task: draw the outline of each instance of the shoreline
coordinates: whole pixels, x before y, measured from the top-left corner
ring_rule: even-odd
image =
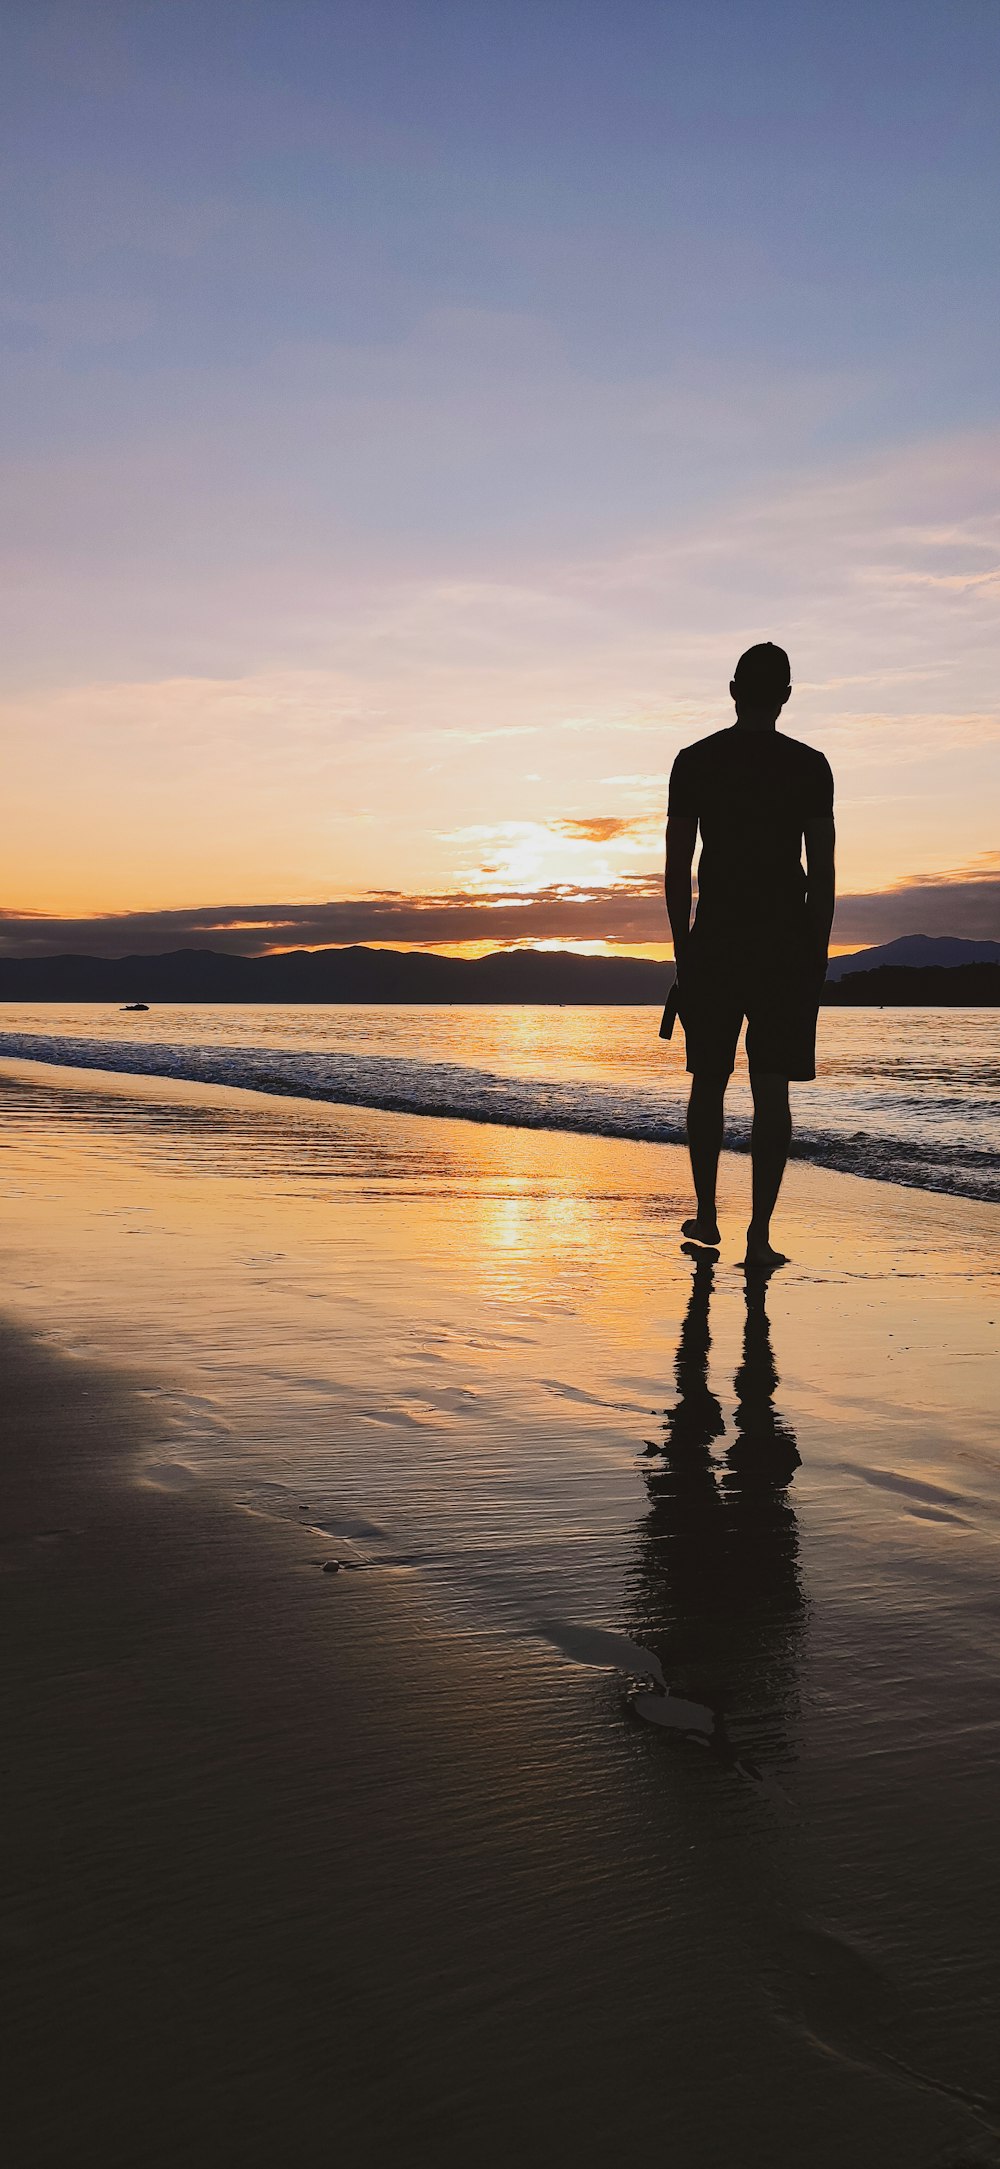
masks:
[[[136,1059],[124,1062],[122,1043],[109,1042],[107,1059],[94,1043],[83,1060],[73,1058],[74,1041],[60,1041],[54,1051],[31,1049],[31,1034],[1,1036],[22,1041],[13,1051],[0,1042],[0,1074],[32,1074],[35,1067],[68,1075],[187,1085],[253,1095],[260,1101],[300,1102],[310,1107],[469,1125],[475,1129],[504,1130],[665,1148],[684,1146],[686,1133],[682,1103],[673,1117],[646,1110],[646,1095],[638,1094],[632,1116],[618,1114],[616,1096],[608,1085],[581,1085],[468,1071],[470,1077],[483,1075],[491,1096],[485,1104],[447,1095],[444,1086],[427,1085],[421,1098],[411,1089],[393,1089],[392,1072],[401,1065],[398,1056],[380,1058],[385,1077],[378,1086],[322,1081],[311,1087],[309,1078],[289,1065],[281,1076],[273,1068],[274,1054],[258,1048],[189,1050],[180,1043],[127,1042]],[[954,1159],[929,1156],[927,1147],[904,1138],[864,1131],[812,1130],[793,1100],[793,1131],[789,1162],[925,1195],[996,1206],[1000,1197],[975,1186],[978,1170],[996,1183],[996,1154],[986,1149],[957,1148]],[[728,1112],[723,1155],[749,1156],[749,1117]],[[952,1179],[929,1183],[926,1170],[950,1169]],[[529,1102],[532,1092],[546,1096],[541,1110]],[[288,1065],[310,1058],[292,1052],[284,1057]],[[231,1064],[243,1056],[243,1069],[235,1075]],[[450,1064],[424,1065],[447,1074]],[[161,1059],[167,1049],[172,1057],[168,1068]],[[589,1117],[580,1105],[593,1101]]]
[[[988,1258],[954,1259],[968,1215],[958,1200],[898,1197],[886,1233],[863,1226],[841,1265],[860,1195],[819,1174],[789,1179],[801,1263],[769,1296],[780,1421],[795,1428],[803,1466],[772,1512],[673,1478],[670,1459],[640,1460],[653,1399],[701,1407],[691,1276],[634,1154],[507,1135],[475,1159],[459,1126],[346,1116],[335,1128],[353,1156],[324,1191],[310,1150],[329,1128],[320,1113],[222,1090],[94,1078],[5,1131],[10,1299],[21,1320],[3,1328],[3,1562],[13,1666],[3,1682],[9,1833],[3,1871],[5,2032],[14,2072],[6,2126],[17,2167],[272,2164],[336,2152],[367,2162],[605,2163],[673,2136],[687,2169],[805,2159],[812,2169],[891,2169],[1000,2157],[1000,2115],[975,2103],[988,2068],[990,1916],[980,1878],[993,1854],[990,1652],[963,1639],[989,1585],[978,1519],[990,1505],[970,1460],[986,1421],[965,1324]],[[445,1522],[482,1512],[521,1565],[596,1551],[589,1617],[652,1639],[685,1685],[712,1674],[734,1708],[734,1736],[779,1769],[787,1806],[630,1715],[622,1677],[569,1660],[534,1627],[544,1608],[492,1609],[474,1579],[457,1606],[434,1568],[455,1563]],[[357,1478],[395,1553],[329,1576],[330,1534],[248,1505],[231,1479],[250,1454],[250,1418],[283,1461],[294,1441],[273,1429],[327,1346],[338,1391],[329,1495],[350,1497],[351,1359],[363,1381]],[[767,1342],[754,1354],[737,1274],[724,1270],[713,1297],[712,1387],[737,1374],[744,1440],[774,1417]],[[180,1487],[163,1468],[163,1400],[182,1378],[199,1406],[212,1379],[232,1442]],[[937,1390],[961,1457],[934,1416],[921,1340],[950,1350],[960,1317],[964,1334]],[[430,1540],[389,1515],[407,1481],[426,1499]],[[285,1364],[267,1404],[249,1350],[274,1341]],[[913,1320],[915,1348],[894,1356],[882,1330]],[[307,1339],[322,1268],[333,1298]],[[571,1519],[542,1524],[548,1494],[565,1496]],[[522,1529],[513,1478],[523,1465],[529,1519]],[[895,1284],[891,1241],[912,1250]],[[99,1331],[115,1362],[83,1354]],[[292,1510],[313,1491],[293,1473]],[[873,1559],[887,1576],[865,1599]]]

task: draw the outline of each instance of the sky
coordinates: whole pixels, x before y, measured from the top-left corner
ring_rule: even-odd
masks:
[[[0,476],[4,505],[0,709],[4,741],[2,947],[11,954],[207,946],[251,950],[363,939],[479,950],[519,939],[668,954],[661,885],[666,780],[677,748],[733,719],[727,684],[742,648],[770,637],[790,650],[794,690],[784,727],[825,751],[836,771],[841,949],[915,932],[1000,936],[1000,752],[996,640],[1000,575],[1000,7],[981,0],[398,0],[0,0],[3,275]]]

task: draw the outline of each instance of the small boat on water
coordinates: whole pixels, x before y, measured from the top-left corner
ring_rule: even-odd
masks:
[[[122,1005],[122,1012],[148,1012],[149,1005],[141,1001]]]

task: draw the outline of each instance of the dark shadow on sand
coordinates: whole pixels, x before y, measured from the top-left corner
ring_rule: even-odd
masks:
[[[766,1308],[766,1276],[747,1275],[743,1354],[734,1379],[733,1441],[726,1448],[727,1418],[709,1380],[710,1307],[717,1261],[699,1255],[675,1359],[678,1399],[663,1412],[662,1439],[647,1442],[648,1514],[640,1530],[630,1633],[656,1651],[671,1686],[716,1711],[722,1738],[728,1721],[738,1722],[741,1747],[770,1762],[787,1754],[787,1727],[797,1695],[798,1650],[806,1611],[798,1558],[798,1529],[787,1489],[800,1462],[794,1431],[774,1407],[778,1380]]]

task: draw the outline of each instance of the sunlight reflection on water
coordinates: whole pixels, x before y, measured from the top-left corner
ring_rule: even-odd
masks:
[[[323,1007],[160,1007],[139,1018],[97,1005],[5,1007],[0,1012],[0,1051],[228,1083],[270,1092],[516,1125],[680,1141],[686,1092],[682,1035],[659,1042],[657,1012],[648,1009]],[[924,1188],[982,1197],[1000,1196],[995,1147],[1000,1128],[1000,1051],[995,1011],[849,1011],[821,1011],[817,1081],[795,1086],[796,1153],[840,1169]],[[728,1142],[745,1148],[751,1111],[745,1062],[741,1054],[728,1100]]]

